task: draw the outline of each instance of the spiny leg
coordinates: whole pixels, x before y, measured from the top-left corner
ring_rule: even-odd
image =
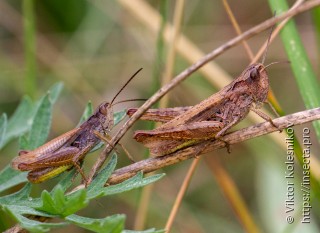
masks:
[[[229,129],[236,124],[237,124],[240,118],[240,116],[238,116],[234,118],[232,122],[231,122],[222,129],[216,134],[215,139],[216,139],[223,142],[224,143],[228,153],[232,153],[231,152],[230,144],[226,141],[221,138],[226,132]]]
[[[267,100],[265,103],[267,103],[270,108],[275,115],[279,118],[280,116],[271,103]]]
[[[86,154],[91,150],[92,146],[90,143],[85,147],[78,153],[72,158],[72,163],[80,174],[85,182],[85,185],[87,188],[88,180],[85,175],[79,163],[83,158],[85,154]]]
[[[95,136],[96,136],[101,140],[109,144],[110,146],[110,141],[111,139],[109,135],[107,134],[104,135],[104,136],[99,133],[100,132],[94,131]],[[131,155],[125,147],[119,142],[118,141],[118,145],[121,146],[121,147],[129,159],[130,160],[133,162],[135,162],[135,161]],[[118,153],[119,153],[115,147],[114,150]]]
[[[77,170],[79,174],[80,172],[80,174],[85,182],[85,185],[87,188],[88,180],[85,175],[79,163],[80,162],[77,162],[73,161],[73,163],[72,161],[73,165]]]
[[[254,108],[252,108],[250,109],[262,118],[267,121],[271,123],[270,124],[274,126],[275,128],[279,129],[279,132],[282,132],[281,128],[280,130],[279,128],[272,120],[272,118],[263,112],[260,111]]]

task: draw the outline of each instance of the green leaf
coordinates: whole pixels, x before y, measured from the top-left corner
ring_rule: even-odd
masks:
[[[15,204],[18,205],[22,205],[26,203],[23,200],[28,200],[31,189],[31,185],[29,184],[27,184],[21,189],[17,192],[12,194],[1,197],[0,198],[0,204],[3,205],[11,205]],[[21,201],[22,200],[22,203]]]
[[[12,210],[11,208],[10,210],[11,214],[14,214],[16,220],[18,221],[22,228],[28,230],[29,232],[33,232],[38,233],[47,232],[54,228],[62,227],[67,225],[69,224],[65,222],[57,223],[46,223],[33,220],[27,218],[22,215],[23,214],[29,214],[27,213],[22,213],[16,214],[15,212],[11,212]]]
[[[25,207],[26,208],[21,208],[20,206],[16,206],[12,205],[13,206],[5,206],[4,209],[5,210],[17,221],[22,228],[27,230],[31,232],[37,232],[41,233],[44,232],[48,232],[51,228],[55,228],[65,226],[69,223],[64,222],[58,223],[45,223],[29,219],[23,215],[34,215],[46,217],[55,217],[53,216],[44,214],[43,212],[38,211],[34,211],[34,209]]]
[[[116,125],[120,123],[126,116],[126,114],[127,110],[125,108],[124,110],[114,113],[114,125]]]
[[[33,206],[40,206],[40,199],[38,198],[33,199],[30,197],[31,185],[27,183],[22,189],[17,192],[13,194],[2,197],[0,197],[0,203],[1,207],[11,215],[23,228],[28,230],[32,232],[45,232],[54,227],[60,227],[68,224],[64,222],[60,223],[43,223],[33,220],[26,218],[25,215],[34,215],[52,218],[58,217],[54,215],[34,209]]]
[[[6,132],[7,124],[7,116],[6,114],[2,114],[2,116],[0,118],[0,149],[2,148],[4,144],[4,140]]]
[[[89,118],[93,113],[93,107],[91,102],[88,102],[82,115],[78,124],[79,125],[81,124]]]
[[[22,149],[26,149],[31,150],[36,148],[45,143],[46,140],[49,133],[51,122],[51,114],[52,104],[50,101],[49,96],[47,93],[41,100],[38,106],[32,125],[30,132],[28,136],[28,147]]]
[[[17,108],[14,113],[8,121],[5,137],[3,141],[3,146],[7,144],[10,140],[19,136],[29,130],[32,124],[32,118],[34,114],[35,109],[31,100],[29,97],[24,97]]]
[[[52,191],[53,191],[57,188],[60,187],[58,188],[62,187],[61,188],[64,192],[73,184],[74,180],[74,179],[77,174],[78,173],[76,169],[73,168],[70,172],[67,172],[64,176],[59,182],[53,189]]]
[[[105,168],[101,170],[97,176],[91,183],[88,188],[88,197],[92,199],[103,194],[104,185],[108,179],[111,175],[115,168],[117,163],[117,155],[114,153]]]
[[[104,194],[102,195],[112,195],[124,192],[137,188],[147,185],[156,181],[160,179],[165,175],[163,174],[158,174],[143,178],[143,173],[141,172],[138,173],[133,177],[119,184],[114,185],[110,186],[104,188]]]
[[[98,197],[120,193],[126,191],[143,186],[160,179],[163,175],[156,175],[144,178],[141,172],[134,177],[119,184],[106,187],[104,185],[116,167],[117,159],[116,154],[113,154],[110,160],[104,169],[100,172],[87,189],[81,189],[69,194],[64,194],[71,184],[71,177],[75,174],[69,173],[50,193],[45,190],[41,193],[41,198],[30,198],[31,184],[27,183],[22,189],[15,193],[7,196],[0,197],[0,206],[5,210],[24,228],[33,232],[44,232],[50,230],[51,228],[65,225],[67,221],[89,230],[97,232],[130,232],[128,231],[123,231],[124,219],[124,215],[117,215],[100,219],[96,219],[86,218],[74,215],[74,213],[86,207],[89,201]],[[9,167],[0,174],[1,190],[4,190],[11,186],[15,183],[10,183],[6,184],[6,179],[11,180],[7,177],[15,177],[14,171]],[[35,215],[50,218],[60,219],[63,222],[57,223],[43,223],[26,218],[29,215]],[[143,232],[161,232],[151,229]],[[17,177],[17,184],[21,178]]]
[[[26,134],[19,137],[19,145],[20,149],[28,148],[29,146],[29,144],[28,135]]]
[[[57,100],[63,88],[63,83],[61,82],[59,82],[55,84],[48,90],[49,98],[50,98],[50,102],[53,104],[56,103]]]
[[[101,219],[95,219],[83,217],[75,215],[71,215],[67,217],[66,216],[66,220],[74,224],[83,228],[94,232],[105,233],[119,233],[123,231],[125,219],[125,215],[118,214]]]
[[[50,193],[45,190],[42,193],[41,197],[42,201],[42,206],[35,208],[43,211],[53,214],[59,215],[63,217],[70,215],[83,208],[87,205],[89,200],[86,197],[86,189],[81,189],[70,195],[65,196],[64,191],[60,185],[59,185]]]
[[[21,183],[27,182],[26,174],[27,173],[14,170],[8,165],[0,172],[0,192],[2,192]]]

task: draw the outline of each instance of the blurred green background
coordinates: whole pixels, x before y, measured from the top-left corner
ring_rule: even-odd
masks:
[[[23,0],[0,1],[0,114],[5,112],[10,117],[23,96],[27,94],[34,99],[44,94],[49,87],[61,80],[64,84],[64,89],[54,108],[52,127],[50,139],[75,127],[89,99],[96,107],[101,101],[110,100],[133,73],[141,67],[144,68],[122,93],[118,99],[147,98],[157,90],[164,69],[167,50],[167,43],[159,38],[160,24],[157,30],[152,30],[122,1],[48,0],[34,1],[35,33],[28,36],[24,32],[23,16],[27,6],[23,6]],[[301,181],[301,169],[296,165],[295,213],[297,217],[296,224],[288,225],[285,220],[286,179],[284,177],[286,151],[267,136],[232,146],[232,154],[222,150],[214,152],[234,182],[261,232],[319,232],[320,214],[319,195],[315,196],[311,224],[299,224],[302,197],[298,187]],[[246,232],[242,226],[208,166],[210,159],[202,160],[196,171],[173,226],[172,232]],[[181,32],[206,54],[236,35],[221,1],[195,1],[185,2]],[[145,228],[163,228],[182,181],[191,162],[187,161],[164,169],[167,176],[155,184],[149,205]],[[285,113],[289,114],[306,109],[289,64],[278,64],[268,68],[270,84]],[[110,199],[105,198],[91,204],[82,215],[89,217],[100,217],[117,213],[127,214],[126,229],[133,229],[142,190],[135,190]],[[197,72],[171,92],[169,106],[193,105],[206,98],[219,89],[211,85],[200,72]],[[320,17],[316,9],[295,17],[300,36],[317,77],[319,77],[319,25]],[[242,30],[244,31],[273,16],[267,1],[243,1],[239,7],[239,1],[230,1],[229,3]],[[237,77],[250,62],[243,46],[239,45],[216,58],[215,62],[233,77]],[[175,1],[144,1],[158,14],[171,24],[174,14]],[[279,37],[269,47],[266,64],[275,61],[289,60]],[[145,158],[146,150],[132,139],[132,130],[127,133],[122,142],[137,161]],[[16,139],[7,145],[0,153],[1,168],[5,167],[18,153],[18,143]],[[319,158],[319,144],[312,125],[308,124],[295,128],[296,136],[301,139],[302,135],[302,127],[309,127],[312,132],[312,156]],[[269,36],[267,31],[252,38],[248,42],[253,51],[257,51]],[[174,76],[190,65],[185,56],[178,52],[175,61]],[[27,51],[28,39],[32,40],[35,35],[36,44],[35,63],[32,62],[32,53],[28,55]],[[86,157],[85,171],[88,172],[98,155],[94,153]],[[44,188],[49,189],[57,181],[53,180],[37,186],[34,196]],[[114,109],[140,106],[140,101],[126,104],[118,105]],[[125,156],[120,156],[119,167],[131,164]],[[133,129],[148,129],[148,125],[143,122],[137,122]],[[70,225],[68,232],[78,232],[81,230]],[[147,13],[137,5],[136,11],[143,15]],[[252,124],[246,119],[239,127]],[[65,232],[66,228],[54,230],[54,232]],[[285,144],[284,136],[280,144]]]

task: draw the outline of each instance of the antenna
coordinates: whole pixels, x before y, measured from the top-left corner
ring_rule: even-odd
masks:
[[[275,64],[284,63],[289,63],[290,65],[290,61],[288,60],[284,60],[286,61],[278,61],[272,62],[264,67],[264,69],[265,69],[270,66]]]
[[[271,29],[270,32],[267,42],[266,48],[263,55],[262,62],[260,63],[264,64],[264,63],[268,50],[271,39],[272,34],[276,25],[274,24]],[[276,11],[274,11],[274,18],[276,14]]]
[[[136,99],[132,99],[122,100],[114,103],[113,106],[117,104],[124,103],[124,102],[139,101],[145,101],[149,99],[137,98]]]
[[[273,25],[270,32],[267,43],[266,48],[263,55],[262,62],[261,62],[263,65],[267,54],[270,42],[273,30],[274,30],[275,26],[276,25]]]
[[[142,69],[141,67],[140,69],[135,72],[129,79],[122,87],[117,93],[114,97],[110,103],[111,106],[112,104],[117,97],[122,91],[130,82]]]

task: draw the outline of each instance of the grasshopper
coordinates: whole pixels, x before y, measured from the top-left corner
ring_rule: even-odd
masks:
[[[20,151],[19,156],[13,159],[11,165],[14,169],[22,171],[29,171],[27,179],[33,183],[39,183],[51,178],[65,171],[70,169],[74,166],[81,175],[85,181],[87,181],[86,177],[81,168],[80,164],[83,160],[86,154],[90,152],[100,141],[103,136],[98,136],[110,131],[114,124],[113,119],[113,112],[112,107],[116,98],[124,88],[135,76],[141,69],[139,69],[123,86],[114,97],[111,102],[104,102],[98,106],[94,113],[84,122],[79,126],[55,138],[32,151]],[[117,103],[125,102],[126,101],[121,101]]]
[[[267,66],[263,65],[267,51],[266,49],[261,63],[257,63],[250,65],[235,79],[229,84],[219,91],[196,105],[191,107],[184,107],[160,109],[149,109],[140,119],[164,122],[164,124],[153,130],[139,130],[134,133],[134,139],[143,144],[150,149],[151,154],[155,156],[164,156],[195,144],[201,141],[206,140],[218,139],[223,141],[221,138],[228,130],[246,117],[250,110],[251,110],[276,127],[269,116],[259,110],[263,103],[267,103],[267,97],[269,89],[269,81],[266,69],[272,63]],[[126,113],[130,116],[137,110],[135,109],[129,109]]]

